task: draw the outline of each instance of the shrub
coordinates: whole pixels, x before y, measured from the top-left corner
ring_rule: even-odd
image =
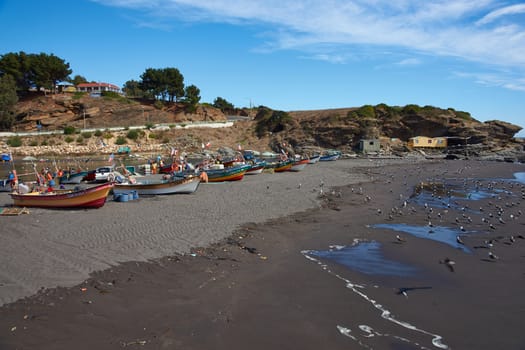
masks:
[[[75,127],[71,126],[67,126],[65,127],[64,128],[63,133],[66,135],[70,135],[75,133],[76,131]]]
[[[133,129],[134,130],[129,130],[126,135],[127,138],[133,140],[134,140],[138,139],[139,135],[139,133],[138,131]]]
[[[103,136],[105,139],[111,139],[113,136],[111,132],[105,132]]]
[[[150,133],[148,136],[148,138],[152,139],[156,139],[157,137],[158,136],[154,133]]]
[[[47,140],[43,140],[40,144],[42,146],[47,146],[48,145],[48,141]]]
[[[149,130],[153,128],[154,126],[154,124],[149,122],[145,124],[145,128]]]
[[[81,135],[83,138],[87,139],[91,138],[92,134],[91,132],[82,132]]]
[[[164,107],[164,103],[162,101],[158,100],[156,100],[153,104],[153,105],[156,109],[160,110]]]
[[[38,142],[36,140],[32,140],[29,144],[29,146],[33,147],[38,146]]]
[[[82,136],[78,136],[76,140],[76,141],[78,144],[82,144],[84,142],[84,138]]]
[[[80,92],[75,92],[73,95],[73,99],[77,100],[82,98],[85,94],[86,93]]]
[[[122,145],[127,143],[127,141],[125,137],[123,136],[118,136],[115,142],[118,145]]]
[[[8,139],[6,143],[10,146],[13,147],[18,147],[22,146],[22,139],[18,136],[13,136],[9,138]]]
[[[94,135],[98,137],[102,136],[102,134],[103,134],[101,130],[97,129],[94,133]]]
[[[70,136],[66,136],[64,140],[66,143],[70,143],[74,141],[74,138]]]
[[[165,137],[162,141],[162,143],[167,144],[168,144],[170,140],[168,139],[170,138]]]

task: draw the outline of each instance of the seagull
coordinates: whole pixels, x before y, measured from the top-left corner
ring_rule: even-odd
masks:
[[[402,242],[406,242],[406,239],[403,238],[398,235],[396,235],[396,237],[397,241]]]
[[[452,260],[447,257],[443,260],[439,261],[440,264],[445,264],[450,271],[453,272],[454,272],[455,261]]]
[[[493,260],[498,260],[499,258],[499,257],[495,255],[495,254],[490,251],[488,253],[489,258]]]
[[[456,239],[457,243],[464,245],[465,244],[463,240],[462,240],[460,236],[456,236]]]

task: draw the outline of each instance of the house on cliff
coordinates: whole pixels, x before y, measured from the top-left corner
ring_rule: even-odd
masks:
[[[417,136],[409,139],[408,143],[408,147],[413,148],[446,148],[448,143],[447,142],[447,138],[445,137],[434,137],[434,138],[423,136]]]
[[[81,83],[76,86],[77,90],[76,91],[89,93],[95,95],[100,94],[105,91],[109,91],[119,93],[121,93],[121,89],[117,86],[113,84],[105,83]]]

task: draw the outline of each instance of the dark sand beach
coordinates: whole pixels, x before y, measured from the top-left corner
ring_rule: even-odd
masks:
[[[4,304],[0,309],[0,349],[445,349],[525,349],[522,321],[525,310],[525,215],[524,184],[514,181],[514,173],[525,171],[523,164],[453,160],[387,162],[343,160],[330,165],[318,164],[297,174],[267,174],[226,185],[205,185],[192,197],[143,198],[119,207],[115,202],[95,211],[75,213],[64,219],[64,214],[37,210],[24,217],[2,218],[2,224],[13,236],[3,237],[4,257],[0,291]],[[91,234],[98,245],[79,242],[84,238],[59,231],[54,238],[66,252],[51,246],[50,241],[40,241],[37,236],[74,227],[74,222],[92,225],[81,234]],[[17,278],[21,271],[11,262],[26,254],[38,254],[31,241],[56,257],[43,256],[41,266],[22,258],[23,270],[37,271]],[[182,206],[168,216],[162,209],[171,201],[187,201],[192,211],[185,212]],[[403,224],[418,228],[420,236],[390,229]],[[96,236],[94,228],[119,236],[112,240]],[[87,250],[95,263],[85,264],[79,256]],[[127,226],[139,226],[140,231],[163,239],[146,238]],[[172,235],[178,228],[183,232],[196,232],[191,240],[182,234]],[[415,190],[422,182],[429,191],[417,196]],[[441,235],[445,228],[452,229],[452,240]],[[44,287],[34,295],[37,284],[28,281],[36,280]],[[139,218],[139,205],[150,208]],[[16,237],[29,236],[23,245],[18,243]],[[227,226],[224,216],[239,224]],[[202,238],[222,230],[214,239]],[[323,165],[334,174],[324,176]],[[388,224],[390,228],[376,228],[377,224]],[[52,270],[62,263],[70,267]],[[260,202],[243,201],[251,196]],[[192,224],[185,223],[185,217],[192,217]],[[464,244],[457,243],[455,236],[459,235]],[[240,188],[244,196],[235,197]],[[152,228],[154,221],[162,226]]]

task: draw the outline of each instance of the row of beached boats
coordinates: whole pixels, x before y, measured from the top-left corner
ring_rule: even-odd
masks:
[[[320,155],[304,159],[281,159],[272,163],[254,159],[248,162],[235,160],[218,164],[208,164],[204,167],[182,169],[179,165],[172,164],[160,169],[161,173],[156,175],[141,175],[122,165],[122,173],[115,171],[113,167],[102,167],[97,169],[90,180],[99,180],[97,184],[89,186],[79,185],[93,172],[69,172],[56,179],[61,184],[76,185],[72,188],[67,189],[62,186],[58,189],[54,189],[54,181],[50,181],[47,187],[37,186],[33,189],[23,183],[18,184],[17,190],[10,193],[15,206],[26,207],[59,208],[97,208],[102,207],[111,191],[115,196],[133,193],[141,195],[187,194],[195,192],[202,182],[213,182],[236,181],[241,180],[246,175],[260,174],[264,169],[271,169],[276,173],[288,171],[302,171],[307,165],[326,160],[335,160],[339,157],[323,159]],[[101,178],[104,182],[100,183]]]

